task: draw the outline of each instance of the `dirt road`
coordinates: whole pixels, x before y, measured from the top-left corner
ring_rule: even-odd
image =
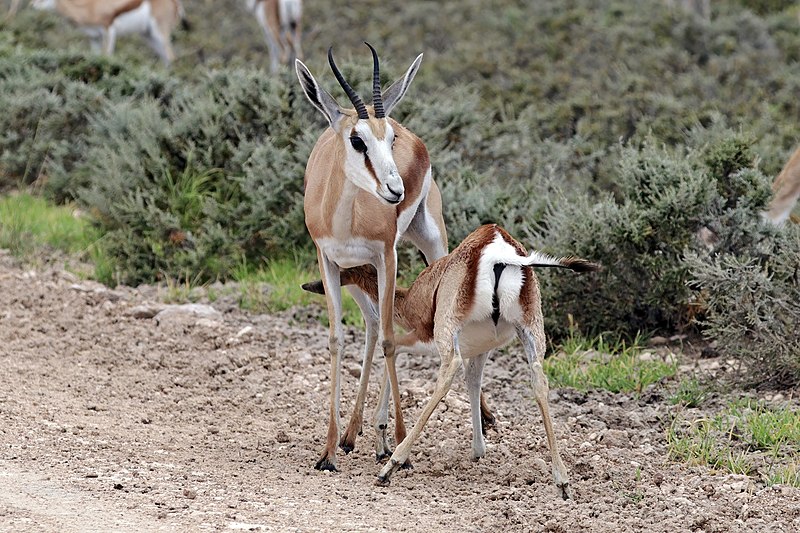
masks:
[[[479,462],[470,460],[469,407],[461,383],[432,418],[412,456],[415,469],[397,473],[390,488],[376,488],[371,426],[367,423],[354,453],[339,456],[340,473],[322,473],[312,469],[327,427],[328,360],[326,332],[321,326],[284,316],[249,315],[223,299],[212,304],[219,314],[147,318],[158,296],[153,289],[110,289],[80,280],[56,267],[30,272],[0,252],[0,531],[111,531],[501,531],[800,531],[800,490],[784,487],[764,487],[746,477],[711,473],[707,469],[670,463],[663,440],[670,407],[655,389],[637,400],[627,395],[556,390],[551,393],[551,409],[573,486],[574,500],[560,501],[551,482],[544,432],[529,391],[525,363],[515,348],[487,364],[486,392],[500,419],[499,433],[490,433],[487,457]],[[399,367],[407,416],[412,420],[432,390],[438,362],[403,359]],[[351,330],[347,342],[343,404],[349,413],[356,387],[361,334]],[[374,381],[368,406],[374,405],[378,384]]]

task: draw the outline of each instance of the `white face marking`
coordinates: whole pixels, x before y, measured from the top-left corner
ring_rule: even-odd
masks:
[[[360,188],[369,192],[378,198],[389,204],[398,204],[404,197],[404,185],[393,156],[392,147],[394,136],[393,129],[387,120],[386,129],[386,136],[382,139],[377,139],[366,123],[359,121],[355,127],[356,136],[360,138],[367,148],[366,155],[354,149],[350,139],[350,131],[342,132],[346,150],[345,165],[345,172],[349,179]],[[367,157],[375,175],[370,172],[367,163]]]

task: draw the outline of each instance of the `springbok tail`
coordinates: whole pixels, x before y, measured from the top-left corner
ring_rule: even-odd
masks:
[[[560,257],[556,257],[537,251],[533,251],[529,256],[525,257],[514,255],[499,261],[506,264],[520,266],[545,267],[567,268],[576,272],[585,272],[598,271],[602,268],[599,264],[574,256]]]

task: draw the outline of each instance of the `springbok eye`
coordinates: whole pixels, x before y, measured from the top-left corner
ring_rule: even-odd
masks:
[[[353,148],[358,152],[363,153],[367,153],[367,146],[361,138],[357,136],[351,136],[350,141]]]

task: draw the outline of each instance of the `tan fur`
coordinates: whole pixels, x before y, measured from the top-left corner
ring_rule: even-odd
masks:
[[[113,22],[116,17],[126,12],[137,8],[142,4],[143,0],[57,0],[56,9],[59,13],[79,26],[100,26],[108,28]]]
[[[800,146],[794,152],[782,170],[772,184],[773,197],[770,203],[766,216],[770,221],[776,224],[783,222],[789,217],[792,210],[800,197]]]
[[[380,283],[376,280],[376,298],[370,302],[362,293],[354,294],[367,324],[367,337],[356,405],[347,428],[338,443],[346,452],[352,450],[357,436],[361,431],[364,405],[374,350],[380,336],[386,366],[382,390],[386,391],[390,382],[394,409],[396,442],[402,441],[406,435],[395,368],[394,299],[397,259],[396,244],[402,237],[411,240],[431,262],[447,253],[447,239],[441,209],[441,195],[430,175],[430,161],[426,148],[419,138],[391,118],[377,118],[371,105],[362,109],[363,119],[352,109],[342,109],[318,85],[301,61],[296,61],[298,77],[311,103],[325,115],[331,126],[320,137],[310,155],[304,182],[304,209],[306,225],[316,245],[330,322],[329,346],[331,355],[331,407],[326,445],[315,468],[335,470],[339,421],[340,371],[343,344],[341,327],[340,270],[357,264],[372,264],[376,269]],[[377,458],[390,454],[386,431],[388,412],[387,396],[382,394],[375,420]],[[388,111],[401,99],[422,59],[419,55],[401,80],[406,84],[402,93],[393,93]],[[362,153],[351,147],[350,137],[356,134],[373,147]],[[389,126],[395,134],[389,145]]]
[[[145,0],[56,0],[56,9],[60,14],[81,28],[100,28],[103,32],[102,52],[110,55],[114,47],[114,38],[110,33],[116,18],[140,7]],[[159,54],[167,65],[175,59],[171,44],[171,33],[177,26],[183,15],[183,8],[180,0],[149,0],[151,8],[151,17],[155,23],[159,35],[155,36],[160,43]]]

